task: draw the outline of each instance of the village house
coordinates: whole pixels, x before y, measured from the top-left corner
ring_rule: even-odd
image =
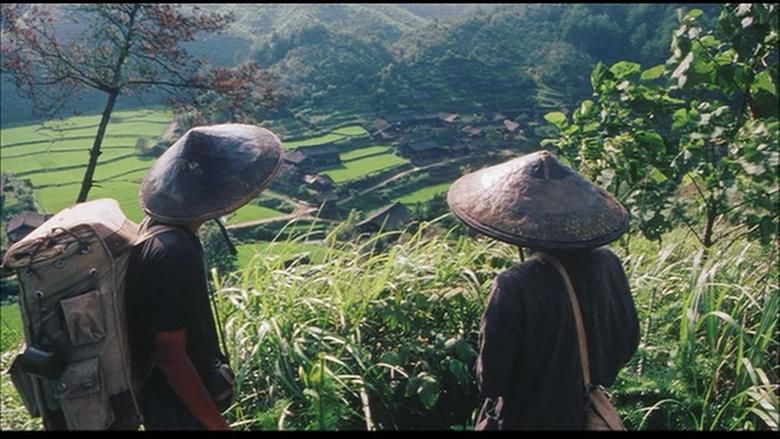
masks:
[[[373,122],[372,127],[377,131],[384,131],[390,128],[391,128],[392,125],[386,121],[386,120],[380,117]]]
[[[411,217],[410,213],[406,207],[400,202],[395,202],[376,211],[363,221],[357,224],[356,227],[359,233],[374,233],[382,230],[387,231],[392,230],[396,230],[401,228],[410,221]]]
[[[519,124],[508,119],[507,119],[503,121],[503,123],[506,129],[511,133],[515,131],[519,128]]]
[[[458,117],[458,115],[454,113],[440,113],[439,115],[439,119],[448,124],[451,124],[456,123],[455,122]]]
[[[437,143],[431,140],[414,140],[402,145],[401,150],[402,154],[413,160],[419,161],[423,161],[440,158],[446,156],[447,154],[446,150]]]
[[[482,132],[482,130],[471,125],[467,125],[460,131],[464,132],[467,136],[472,137],[479,136]]]
[[[314,175],[305,175],[302,180],[310,187],[315,190],[321,192],[326,191],[333,188],[334,183],[333,179],[329,175],[325,174],[318,174]]]
[[[390,115],[384,119],[391,125],[393,129],[404,130],[416,125],[437,125],[441,123],[441,120],[437,114],[421,113],[411,113],[407,114],[402,114]]]
[[[320,145],[310,146],[298,148],[290,152],[285,151],[284,156],[284,161],[289,164],[294,165],[298,167],[305,172],[312,172],[316,170],[340,164],[340,150],[339,146],[331,142]]]
[[[306,157],[303,153],[297,150],[290,151],[286,149],[283,153],[283,159],[285,163],[293,166],[302,167]]]
[[[49,214],[41,214],[31,211],[25,211],[16,215],[10,219],[6,227],[6,235],[8,238],[10,243],[12,244],[21,240],[51,217],[53,216]]]
[[[391,139],[396,138],[398,134],[392,129],[392,125],[384,119],[380,117],[375,120],[372,124],[372,129],[370,133],[375,139],[382,141]]]

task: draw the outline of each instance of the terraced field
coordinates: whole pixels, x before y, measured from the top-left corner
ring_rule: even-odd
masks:
[[[0,131],[0,154],[3,164],[3,169],[30,180],[35,190],[39,207],[46,212],[54,213],[72,204],[77,197],[99,121],[99,115],[73,117],[44,123],[5,128]],[[154,159],[137,157],[135,144],[141,139],[151,146],[171,121],[171,111],[160,109],[156,110],[124,110],[115,112],[107,128],[95,176],[95,185],[89,194],[90,199],[109,197],[117,199],[125,212],[132,220],[139,221],[143,216],[138,203],[138,185]]]
[[[365,129],[358,125],[350,125],[332,131],[323,135],[288,141],[283,141],[283,147],[287,149],[319,145],[331,142],[342,140],[349,137],[358,137],[368,135],[368,133]]]
[[[285,215],[285,213],[263,206],[250,203],[237,210],[226,221],[227,224],[237,224],[245,222],[270,218]]]
[[[0,131],[0,153],[2,168],[30,181],[34,188],[39,208],[52,214],[74,203],[78,194],[99,120],[99,115],[73,117],[50,122],[5,128]],[[95,184],[90,192],[89,199],[108,197],[116,199],[128,217],[139,222],[143,216],[138,200],[139,184],[154,161],[152,157],[138,157],[135,144],[141,139],[152,146],[171,121],[172,114],[167,109],[152,110],[127,110],[115,112],[107,129],[95,175]],[[392,154],[392,147],[385,145],[373,145],[345,152],[341,156],[344,165],[326,170],[336,183],[347,181],[406,162],[403,158]],[[285,148],[306,147],[349,138],[368,136],[368,132],[359,125],[346,125],[324,134],[284,143]],[[251,204],[240,209],[227,220],[230,225],[284,215],[284,212],[259,205]]]
[[[435,196],[442,193],[446,193],[450,186],[451,182],[444,182],[446,183],[441,183],[430,186],[424,187],[413,192],[405,194],[396,198],[396,201],[409,205],[427,201],[431,199]]]
[[[340,158],[342,162],[346,162],[362,158],[369,156],[389,153],[393,150],[390,146],[380,145],[374,146],[367,146],[353,151],[345,152],[340,154]]]
[[[359,151],[364,151],[362,149],[344,154],[351,154],[352,159],[345,161],[342,155],[342,165],[326,169],[323,172],[331,177],[335,183],[340,183],[355,179],[369,174],[378,171],[402,164],[407,163],[407,160],[390,152],[371,155],[354,157]]]

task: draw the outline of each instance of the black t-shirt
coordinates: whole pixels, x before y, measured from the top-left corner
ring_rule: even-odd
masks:
[[[552,264],[533,258],[505,271],[496,278],[481,322],[480,339],[480,352],[477,364],[477,379],[482,396],[491,398],[504,397],[503,417],[505,429],[581,429],[583,425],[585,396],[574,315],[564,281]],[[639,323],[627,279],[619,260],[607,247],[559,257],[570,277],[581,307],[587,338],[592,382],[606,386],[613,384],[619,371],[637,350],[639,336]]]
[[[173,230],[162,232],[135,247],[130,257],[127,275],[126,297],[129,339],[134,366],[143,371],[147,370],[154,347],[155,335],[161,332],[185,329],[187,337],[187,352],[195,368],[202,378],[220,354],[217,333],[210,304],[202,247],[198,238],[191,230],[177,227]],[[159,381],[161,374],[156,369],[150,381]]]

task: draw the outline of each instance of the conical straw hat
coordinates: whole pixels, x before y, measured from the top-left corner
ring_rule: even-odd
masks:
[[[241,124],[222,124],[194,128],[188,131],[157,160],[145,177],[140,188],[141,206],[148,215],[163,222],[173,224],[188,224],[215,218],[234,211],[250,201],[270,182],[282,164],[281,142],[271,131],[256,126]]]
[[[628,216],[624,207],[610,194],[562,163],[552,154],[546,151],[540,151],[465,175],[453,183],[449,190],[447,200],[452,212],[469,226],[495,239],[525,247],[549,249],[576,249],[596,247],[617,239],[628,228]]]

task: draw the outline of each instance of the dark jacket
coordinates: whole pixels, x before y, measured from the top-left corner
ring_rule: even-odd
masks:
[[[533,257],[526,262],[512,266],[496,278],[481,322],[479,358],[477,364],[477,379],[481,395],[495,401],[500,395],[504,401],[500,415],[504,420],[503,429],[582,429],[585,397],[574,316],[563,279],[554,266]],[[592,382],[606,386],[613,384],[619,371],[636,351],[639,339],[639,323],[626,276],[619,259],[608,249],[604,247],[558,257],[568,272],[581,306],[587,336]]]

